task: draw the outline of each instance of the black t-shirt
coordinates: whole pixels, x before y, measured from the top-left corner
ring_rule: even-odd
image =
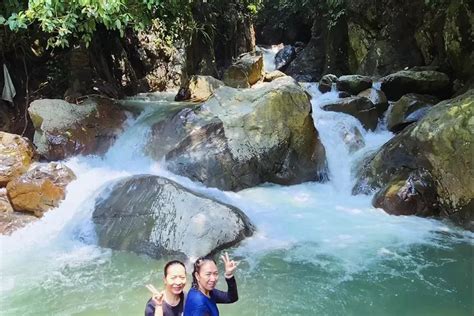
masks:
[[[176,306],[172,306],[163,300],[162,308],[163,310],[163,316],[182,316],[183,314],[184,300],[184,293],[180,293],[180,301]],[[150,298],[147,303],[145,311],[145,316],[154,316],[155,311],[155,307],[153,303],[152,304],[152,299]]]

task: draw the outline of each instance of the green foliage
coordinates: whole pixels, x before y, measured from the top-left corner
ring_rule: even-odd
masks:
[[[30,25],[34,27],[38,26],[41,30],[50,35],[48,42],[48,47],[65,47],[70,45],[70,41],[80,40],[88,45],[91,41],[93,35],[99,25],[103,25],[107,30],[116,30],[123,36],[127,27],[136,30],[142,30],[152,25],[157,19],[163,32],[163,38],[170,41],[177,36],[177,32],[183,29],[183,24],[190,13],[188,0],[31,0],[27,2],[22,2],[7,0],[2,11],[0,11],[0,24],[4,24],[14,31],[26,28]]]

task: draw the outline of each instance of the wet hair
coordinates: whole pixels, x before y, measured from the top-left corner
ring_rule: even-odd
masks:
[[[199,289],[199,287],[197,279],[195,275],[197,273],[199,273],[202,266],[206,261],[210,261],[217,265],[217,264],[213,257],[211,256],[202,256],[204,257],[200,257],[195,261],[193,269],[192,277],[193,279],[192,284],[192,288]]]
[[[168,273],[168,269],[170,266],[177,265],[182,265],[186,272],[186,268],[184,264],[184,263],[178,260],[171,260],[166,263],[164,267],[164,277],[166,278]]]

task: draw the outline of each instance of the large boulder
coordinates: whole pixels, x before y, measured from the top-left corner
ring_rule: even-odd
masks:
[[[362,124],[365,129],[370,130],[375,130],[377,126],[379,117],[377,109],[373,103],[368,99],[364,97],[345,97],[347,98],[340,99],[328,104],[324,105],[323,109],[327,111],[342,112],[353,116],[357,118]]]
[[[410,124],[414,123],[421,118],[421,115],[411,115],[421,109],[433,106],[440,101],[435,97],[427,95],[413,94],[407,94],[394,103],[392,105],[389,109],[387,115],[387,127],[390,131],[394,132],[398,132]],[[422,112],[424,113],[418,112],[418,114],[426,114],[427,110]]]
[[[263,56],[249,53],[244,54],[224,72],[223,80],[225,84],[231,87],[238,88],[248,88],[255,83],[260,80],[263,76]]]
[[[27,139],[18,135],[2,132],[0,130],[0,187],[5,187],[8,182],[26,172],[34,159],[35,151],[31,142]]]
[[[47,211],[59,205],[60,201],[64,199],[65,195],[65,191],[67,184],[76,178],[73,172],[68,167],[61,163],[51,162],[49,163],[39,163],[35,164],[23,175],[9,182],[7,186],[8,195],[14,210],[19,211],[32,212],[35,216],[40,217]]]
[[[87,99],[81,104],[72,104],[62,100],[48,99],[44,99],[33,101],[29,106],[28,111],[33,123],[35,130],[34,143],[37,147],[38,153],[48,160],[60,160],[72,156],[80,154],[103,154],[110,146],[122,131],[122,123],[126,120],[126,115],[123,109],[110,99],[102,98],[96,99]]]
[[[474,160],[474,90],[470,90],[466,93],[453,99],[444,101],[432,107],[426,116],[416,123],[408,127],[383,146],[374,156],[370,158],[360,172],[358,181],[352,193],[367,193],[375,189],[382,189],[373,201],[375,205],[385,207],[389,203],[390,213],[413,214],[428,216],[438,216],[450,218],[470,229],[474,229]],[[408,197],[412,200],[407,204],[407,197],[400,200],[394,199],[394,194]],[[409,203],[414,208],[408,208]],[[409,197],[405,192],[411,193]]]
[[[148,255],[155,258],[159,258],[165,255],[195,257],[213,253],[218,250],[234,245],[253,233],[254,228],[245,214],[237,208],[222,203],[191,191],[172,181],[161,177],[149,175],[140,175],[123,179],[114,184],[112,188],[106,188],[96,201],[95,209],[92,217],[98,237],[99,245],[113,249],[126,250]]]
[[[208,186],[218,187],[223,190],[239,190],[267,182],[283,184],[292,184],[326,178],[326,165],[325,150],[318,137],[311,114],[311,105],[308,95],[291,77],[283,77],[250,90],[239,90],[228,87],[223,87],[217,90],[212,98],[202,105],[194,109],[184,109],[171,118],[153,126],[153,136],[148,146],[148,150],[154,158],[160,160],[165,156],[169,170],[203,183]]]
[[[423,71],[419,71],[403,70],[382,78],[381,81],[381,89],[385,94],[389,100],[399,100],[404,94],[413,93],[433,95],[442,98],[446,98],[450,96],[452,92],[451,89],[451,83],[449,77],[444,73],[436,71],[425,70]]]
[[[372,87],[372,80],[370,77],[358,75],[345,75],[338,78],[336,83],[337,89],[342,91],[346,91],[354,95],[356,95],[361,92]]]

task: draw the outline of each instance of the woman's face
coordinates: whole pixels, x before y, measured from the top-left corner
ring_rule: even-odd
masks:
[[[217,283],[218,279],[218,272],[216,264],[212,261],[203,261],[205,262],[201,265],[199,273],[196,272],[196,278],[201,288],[207,291],[210,291],[214,289]]]
[[[182,292],[186,284],[186,273],[185,269],[182,265],[178,264],[174,264],[169,266],[167,270],[167,275],[164,279],[165,288],[169,292],[178,295]]]

